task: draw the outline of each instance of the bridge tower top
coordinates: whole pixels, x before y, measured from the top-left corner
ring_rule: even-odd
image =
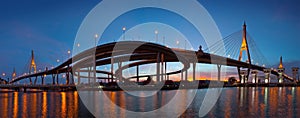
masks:
[[[34,73],[36,73],[36,65],[34,57],[34,52],[32,49],[31,54],[31,60],[30,65],[29,72],[30,74],[33,68]]]
[[[16,76],[16,71],[14,67],[12,75],[12,79],[14,79]]]
[[[278,69],[283,69],[284,67],[283,66],[282,59],[282,55],[280,58],[280,63]]]
[[[249,48],[247,40],[247,29],[246,22],[244,22],[243,27],[243,33],[242,42],[240,50],[240,52],[238,60],[241,61],[242,60],[243,52],[244,51],[246,51],[248,59],[247,58],[247,63],[248,61],[250,65],[251,64],[251,60]]]

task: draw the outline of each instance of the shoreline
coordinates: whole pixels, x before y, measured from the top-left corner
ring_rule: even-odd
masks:
[[[68,85],[60,86],[56,85],[50,86],[43,86],[37,85],[39,86],[30,85],[25,86],[5,85],[6,86],[0,85],[0,93],[15,92],[25,92],[23,93],[30,92],[58,92],[79,91],[125,91],[123,90],[130,91],[144,91],[163,90],[161,91],[168,90],[172,90],[193,89],[197,89],[218,88],[230,88],[237,87],[235,88],[242,87],[246,87],[244,88],[251,87],[258,87],[256,88],[263,87],[300,87],[300,84],[292,83],[288,83],[278,84],[274,83],[268,84],[263,83],[255,84],[251,83],[243,84],[239,84],[241,83],[231,85],[227,84],[223,84],[219,82],[213,82],[210,84],[201,84],[197,85],[193,84],[168,85],[159,86],[157,85],[151,85],[143,86],[139,85],[135,86],[96,86],[92,87],[85,85],[77,85],[79,86],[73,85]]]

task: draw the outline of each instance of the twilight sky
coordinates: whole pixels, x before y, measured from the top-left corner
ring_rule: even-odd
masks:
[[[100,2],[100,0],[12,0],[1,1],[0,8],[0,38],[0,55],[0,72],[12,73],[11,72],[15,66],[18,73],[27,72],[26,67],[28,64],[31,50],[35,50],[35,55],[38,67],[53,66],[57,65],[56,59],[64,60],[68,57],[67,50],[72,49],[77,31],[82,21],[92,8]],[[300,55],[299,51],[300,37],[300,17],[299,13],[300,9],[300,2],[296,0],[281,1],[277,0],[267,0],[263,1],[257,0],[252,1],[234,0],[227,1],[211,0],[198,0],[208,11],[214,19],[223,37],[225,37],[237,31],[242,29],[243,22],[246,21],[248,26],[248,31],[262,52],[272,65],[277,65],[279,61],[279,57],[282,55],[287,66],[300,66]],[[146,9],[143,11],[133,11],[124,15],[124,18],[140,14],[144,12],[155,15],[163,15],[164,11]],[[124,23],[125,26],[138,25],[137,23],[150,22],[150,21],[138,19],[133,23],[120,18],[116,20],[115,26],[111,26],[111,31],[118,27],[117,21]],[[169,25],[171,25],[175,28],[181,27],[176,25],[177,21],[170,20],[177,16],[170,14],[170,19],[164,19],[161,22],[169,21]],[[117,36],[114,38],[119,38],[122,33],[120,27],[120,32],[115,35],[108,32],[106,36]],[[189,38],[198,38],[196,33],[185,37]],[[160,22],[157,18],[152,21]]]

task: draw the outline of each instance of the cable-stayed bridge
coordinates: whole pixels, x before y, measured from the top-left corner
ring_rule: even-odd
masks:
[[[12,80],[6,83],[12,84],[21,80],[28,79],[31,81],[27,84],[37,84],[37,79],[41,79],[41,85],[45,85],[45,76],[51,76],[53,86],[54,85],[59,84],[59,75],[61,74],[65,75],[66,84],[74,83],[79,84],[83,82],[82,79],[88,79],[88,83],[94,83],[100,80],[107,82],[122,82],[127,81],[130,79],[134,79],[138,82],[140,82],[140,78],[147,78],[156,82],[164,82],[170,79],[170,75],[181,74],[181,81],[188,81],[188,71],[192,71],[192,80],[196,81],[196,64],[200,63],[217,65],[217,77],[220,82],[222,76],[221,74],[222,66],[236,67],[240,83],[258,83],[258,73],[261,72],[265,74],[265,83],[271,83],[270,76],[274,75],[278,77],[277,83],[284,83],[285,81],[296,82],[296,78],[293,78],[285,74],[281,58],[279,68],[277,69],[268,68],[268,63],[257,47],[253,39],[248,34],[244,23],[243,30],[236,32],[229,36],[223,39],[224,43],[217,42],[209,48],[202,50],[201,45],[197,51],[174,48],[154,43],[139,41],[126,41],[114,42],[101,45],[92,48],[84,51],[70,58],[56,67],[51,68],[47,68],[43,71],[37,71],[33,52],[31,57],[29,73],[19,76],[15,76]],[[155,74],[140,74],[141,68],[139,67],[149,64],[155,65]],[[183,65],[181,69],[173,71],[166,67],[167,65],[175,62]],[[125,77],[123,71],[131,68],[135,68],[136,72],[130,77]],[[110,66],[110,69],[102,69],[101,66]],[[225,52],[222,55],[218,55],[221,50]],[[223,44],[225,48],[225,51],[221,48]],[[249,78],[251,74],[253,78]],[[77,79],[77,83],[73,81]]]

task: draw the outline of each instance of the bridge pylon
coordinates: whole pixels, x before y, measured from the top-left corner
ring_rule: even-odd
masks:
[[[12,75],[12,79],[15,79],[16,77],[16,71],[14,67]]]
[[[282,55],[280,58],[280,63],[278,69],[278,75],[279,73],[278,77],[278,81],[279,83],[283,83],[284,76],[283,78],[283,76],[285,69],[283,66],[282,59]]]
[[[33,69],[33,73],[37,73],[36,72],[37,70],[36,69],[36,65],[34,57],[34,52],[32,49],[31,54],[31,59],[29,69],[29,74],[31,74],[32,73],[32,69]],[[29,78],[30,82],[31,85],[32,83],[32,82],[31,78]]]
[[[238,61],[242,61],[243,52],[246,51],[248,60],[246,62],[250,63],[249,64],[246,74],[244,73],[245,74],[244,77],[242,77],[241,72],[241,67],[237,67],[238,71],[239,79],[240,77],[240,82],[241,82],[243,78],[244,80],[242,81],[247,82],[248,80],[251,67],[251,58],[248,44],[247,39],[247,27],[245,22],[244,21],[243,29],[243,33],[242,42],[239,55]]]

